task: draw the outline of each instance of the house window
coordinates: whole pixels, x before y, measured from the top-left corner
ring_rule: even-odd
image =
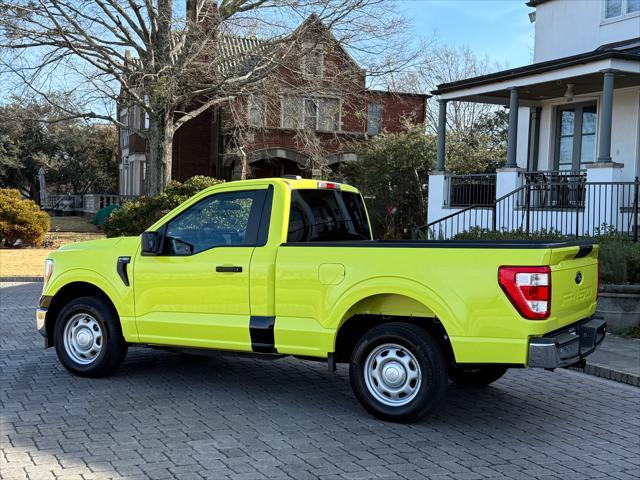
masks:
[[[249,124],[254,127],[266,127],[266,105],[265,98],[261,96],[251,96],[249,99]]]
[[[131,124],[135,130],[142,126],[142,122],[140,114],[141,113],[141,109],[138,105],[134,105],[132,108],[132,116],[133,116]]]
[[[144,112],[143,129],[149,129],[150,122],[150,118],[148,112],[145,110]],[[149,106],[149,99],[148,95],[144,95],[144,100],[145,106]]]
[[[126,109],[121,110],[119,116],[119,120],[124,126],[120,128],[120,148],[127,148],[129,144],[129,131],[128,127],[129,123],[129,114],[128,109],[124,108]]]
[[[302,100],[300,97],[291,96],[283,98],[282,107],[282,124],[283,128],[292,129],[297,129],[301,128],[302,122],[301,123]]]
[[[304,112],[304,126],[306,129],[315,130],[318,128],[318,101],[315,99],[305,99],[304,102],[305,107]]]
[[[623,0],[605,0],[605,18],[611,18],[622,15],[623,4]]]
[[[368,124],[367,133],[370,135],[374,135],[379,134],[382,130],[382,114],[383,110],[382,105],[378,104],[368,104]]]
[[[596,142],[597,108],[595,104],[583,104],[558,108],[558,116],[556,158],[556,165],[559,170],[579,170],[583,168],[589,163],[594,163],[596,156]]]
[[[303,73],[308,76],[322,76],[323,53],[321,49],[313,49],[307,53],[304,57],[303,62]]]
[[[338,98],[316,97],[312,98],[290,97],[285,97],[283,100],[283,106],[282,127],[289,129],[298,129],[303,128],[328,132],[340,131],[340,101]]]
[[[323,98],[319,100],[319,121],[318,130],[322,131],[331,132],[340,131],[340,101],[336,98]]]
[[[640,0],[605,0],[605,19],[608,19],[618,17],[624,15],[640,12]]]

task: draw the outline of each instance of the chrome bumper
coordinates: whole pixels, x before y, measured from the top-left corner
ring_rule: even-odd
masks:
[[[41,296],[36,311],[36,327],[38,331],[44,338],[44,347],[47,348],[51,347],[54,343],[50,343],[49,338],[47,331],[46,324],[48,311],[52,301],[53,296]]]
[[[603,319],[593,317],[583,321],[575,323],[555,332],[546,335],[542,337],[535,337],[531,339],[529,344],[528,367],[549,369],[572,366],[579,363],[587,356],[594,352],[604,339],[606,331],[606,324]]]
[[[48,309],[44,308],[36,308],[36,328],[40,334],[46,337],[47,336],[46,329],[46,316]]]

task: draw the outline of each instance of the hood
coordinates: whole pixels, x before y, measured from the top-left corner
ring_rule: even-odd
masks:
[[[120,237],[116,238],[111,238],[71,243],[64,245],[57,250],[58,252],[84,250],[99,250],[112,249],[121,243],[139,242],[139,237]]]

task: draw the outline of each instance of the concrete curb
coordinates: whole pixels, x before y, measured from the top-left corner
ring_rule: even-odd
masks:
[[[5,282],[43,282],[44,280],[43,276],[2,276],[0,279],[0,283]]]
[[[572,370],[584,373],[590,375],[638,387],[640,387],[640,376],[625,372],[619,371],[603,365],[597,364],[589,364],[587,361],[587,365],[583,368],[570,368]]]

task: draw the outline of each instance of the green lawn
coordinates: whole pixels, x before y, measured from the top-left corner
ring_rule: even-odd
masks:
[[[58,217],[52,216],[50,218],[51,224],[50,231],[55,232],[65,232],[88,233],[98,233],[98,228],[91,223],[92,217],[78,216],[64,216]]]

